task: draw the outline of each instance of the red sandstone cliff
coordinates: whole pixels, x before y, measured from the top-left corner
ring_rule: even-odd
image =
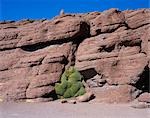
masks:
[[[44,20],[34,21],[28,20],[13,22],[1,22],[0,25],[0,99],[4,101],[16,101],[32,99],[36,101],[47,101],[55,99],[54,84],[59,80],[62,73],[68,66],[73,65],[82,73],[87,83],[95,93],[97,102],[107,102],[112,103],[117,102],[129,102],[137,98],[142,101],[150,96],[149,91],[149,70],[150,66],[149,62],[150,58],[150,28],[149,30],[150,22],[150,10],[146,9],[125,11],[119,11],[115,9],[111,9],[102,13],[96,12],[91,12],[93,13],[71,15],[71,14],[59,16],[51,20]],[[146,97],[142,98],[145,94]]]

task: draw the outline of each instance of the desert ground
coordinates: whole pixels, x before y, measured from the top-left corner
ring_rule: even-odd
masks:
[[[86,103],[70,104],[68,103],[62,104],[59,102],[50,102],[48,103],[0,103],[0,118],[149,118],[150,114],[150,110],[149,108],[143,109],[132,108],[130,105],[131,104],[112,104],[112,105],[97,103]]]

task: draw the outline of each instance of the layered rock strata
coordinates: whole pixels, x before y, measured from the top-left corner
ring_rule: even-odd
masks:
[[[56,99],[54,88],[55,83],[59,81],[64,70],[70,66],[75,66],[82,74],[87,84],[95,94],[96,98],[96,101],[101,102],[113,103],[128,102],[138,99],[140,101],[145,101],[145,95],[149,96],[149,90],[150,46],[150,9],[145,9],[124,11],[120,11],[116,9],[111,9],[101,13],[99,12],[95,12],[84,14],[65,14],[56,17],[51,20],[37,20],[39,21],[29,20],[0,22],[0,97],[1,101],[28,101],[33,100],[42,102],[43,101],[50,101]]]

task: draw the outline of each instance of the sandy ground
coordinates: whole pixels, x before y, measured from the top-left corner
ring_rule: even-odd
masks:
[[[0,118],[150,118],[150,110],[149,108],[145,109],[137,109],[130,107],[131,106],[126,104],[114,105],[110,105],[97,103],[93,104],[87,103],[69,104],[67,103],[63,104],[56,102],[52,102],[48,103],[0,103]]]

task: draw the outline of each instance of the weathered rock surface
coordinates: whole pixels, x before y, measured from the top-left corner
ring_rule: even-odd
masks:
[[[97,102],[101,102],[114,103],[120,103],[120,102],[124,103],[129,102],[135,99],[140,92],[140,91],[135,88],[135,87],[128,85],[120,85],[116,86],[105,86],[101,88],[95,88],[94,90],[97,98],[96,99]]]
[[[145,102],[150,103],[150,93],[146,92],[142,94],[141,94],[138,99],[138,101],[143,102]]]
[[[56,98],[54,88],[54,84],[60,80],[61,75],[65,69],[72,65],[74,65],[83,75],[88,85],[95,94],[97,101],[102,102],[114,103],[125,102],[129,102],[135,99],[139,96],[139,102],[148,97],[142,97],[141,92],[149,92],[150,45],[150,10],[146,9],[125,11],[120,11],[116,9],[111,9],[101,13],[97,12],[94,12],[86,14],[80,14],[72,15],[70,14],[58,16],[51,20],[42,20],[36,21],[30,20],[26,20],[14,22],[13,21],[7,22],[0,22],[0,99],[4,101],[37,101],[37,102],[54,100]]]

